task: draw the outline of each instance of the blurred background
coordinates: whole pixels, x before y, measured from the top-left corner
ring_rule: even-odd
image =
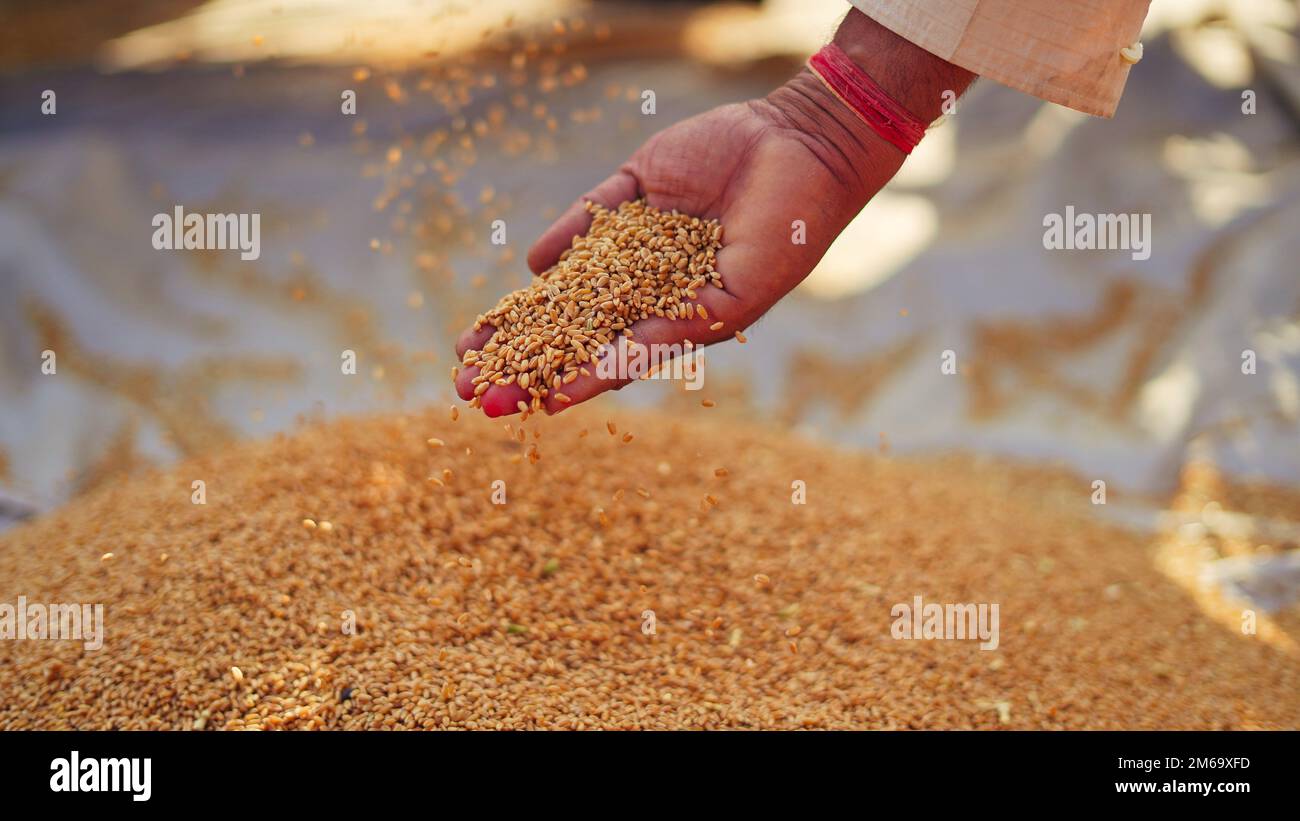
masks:
[[[292,429],[297,419],[449,402],[454,336],[505,291],[527,283],[526,247],[551,220],[659,128],[717,105],[767,93],[825,41],[849,6],[842,0],[688,3],[468,0],[48,0],[0,3],[0,528],[49,509],[107,481],[238,439]],[[1145,51],[1113,121],[1095,119],[980,81],[835,245],[808,280],[749,333],[750,344],[712,349],[705,390],[724,409],[847,446],[905,455],[959,450],[1059,467],[1079,477],[1081,505],[1101,479],[1110,495],[1094,512],[1158,534],[1161,563],[1191,589],[1224,584],[1270,609],[1292,605],[1300,592],[1300,77],[1293,0],[1154,0],[1143,36]],[[154,251],[151,218],[180,204],[189,212],[261,213],[261,258],[246,262],[232,251]],[[1086,213],[1151,213],[1152,257],[1136,262],[1127,251],[1045,251],[1042,219],[1069,206]],[[647,382],[600,401],[698,410],[698,397],[669,382]],[[957,381],[939,371],[942,350],[957,353]],[[340,351],[357,352],[358,375],[340,373]],[[488,242],[495,219],[508,225],[506,246]],[[343,90],[357,92],[356,116],[340,113]],[[41,373],[44,350],[57,352],[57,375]],[[655,91],[656,113],[642,113],[642,91]],[[55,91],[56,114],[41,113],[45,91]],[[1242,373],[1244,351],[1255,352],[1256,373]]]

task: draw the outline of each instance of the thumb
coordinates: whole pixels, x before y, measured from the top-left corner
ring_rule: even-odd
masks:
[[[639,195],[639,182],[626,166],[581,197],[542,234],[531,247],[527,256],[528,267],[536,274],[540,274],[556,263],[563,252],[569,248],[574,237],[585,234],[590,227],[592,219],[586,208],[586,203],[590,201],[611,209],[624,202],[636,199]]]

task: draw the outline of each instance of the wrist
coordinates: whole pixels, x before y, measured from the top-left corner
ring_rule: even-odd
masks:
[[[878,134],[830,91],[812,71],[805,67],[799,73],[756,104],[775,125],[792,131],[846,189],[856,213],[898,170],[906,156]]]
[[[942,114],[945,100],[959,97],[977,76],[921,48],[876,22],[855,8],[844,18],[833,39],[833,43],[845,52],[852,62],[878,86],[916,118],[926,123],[932,122]]]
[[[906,155],[871,127],[807,67],[762,101],[779,125],[797,130],[811,150],[849,186],[860,208],[897,171]],[[838,28],[833,42],[846,53],[853,64],[916,119],[928,124],[942,114],[944,101],[960,95],[976,76],[927,52],[853,9]]]

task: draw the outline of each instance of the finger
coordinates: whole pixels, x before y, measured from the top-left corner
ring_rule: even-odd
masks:
[[[541,235],[528,251],[527,262],[534,274],[540,274],[557,262],[561,254],[570,247],[574,237],[585,234],[591,225],[591,215],[587,212],[585,202],[590,201],[608,208],[614,208],[624,202],[636,199],[639,194],[639,182],[627,169],[621,169],[617,173],[606,179],[577,201]]]
[[[473,381],[478,374],[480,369],[476,366],[461,368],[455,381],[455,388],[459,397],[463,400],[468,401],[474,396],[475,385]]]
[[[492,385],[479,395],[480,407],[488,417],[495,417],[519,413],[518,404],[521,400],[530,405],[533,397],[515,383],[506,386]],[[456,381],[456,391],[462,400],[469,401],[475,396],[480,383],[474,382],[480,372],[479,366],[471,366],[461,370]]]
[[[682,345],[682,354],[688,354],[693,350],[683,345],[688,339],[697,349],[701,347],[730,339],[738,328],[722,318],[736,313],[735,299],[714,286],[706,286],[705,290],[697,295],[696,306],[705,305],[708,314],[707,318],[697,314],[693,318],[671,319],[664,317],[652,317],[633,323],[632,343],[645,346]],[[558,399],[554,390],[544,399],[544,406],[548,413],[557,413],[588,400],[609,390],[616,390],[634,380],[630,378],[617,378],[617,369],[601,367],[594,361],[586,366],[586,374],[581,373],[573,382],[562,386],[559,390],[569,401]],[[661,350],[657,353],[651,347],[652,360],[662,368],[670,366]],[[620,355],[618,350],[606,350],[601,358]]]
[[[530,407],[533,397],[516,383],[503,386],[493,385],[480,397],[481,408],[487,416],[492,418],[520,413],[519,405],[521,402]]]
[[[470,350],[481,350],[483,346],[491,337],[496,330],[493,326],[485,326],[477,330],[472,327],[462,333],[456,344],[456,350],[458,359],[463,361],[466,352]],[[467,401],[473,398],[475,386],[473,380],[479,372],[479,368],[474,366],[460,368],[455,381],[455,390],[460,398]]]
[[[462,359],[468,350],[482,350],[483,346],[488,342],[496,330],[494,326],[484,325],[476,331],[472,326],[460,335],[455,347],[458,358]]]

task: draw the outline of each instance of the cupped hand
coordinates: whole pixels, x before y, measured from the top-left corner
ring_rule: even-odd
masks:
[[[586,233],[592,220],[584,204],[588,200],[613,209],[623,202],[643,198],[653,207],[721,221],[724,235],[716,264],[724,287],[700,289],[696,301],[707,309],[708,319],[651,317],[632,324],[636,343],[644,345],[694,343],[702,346],[730,338],[754,322],[811,272],[834,238],[899,167],[904,155],[835,108],[842,105],[805,73],[764,99],[723,106],[679,123],[653,136],[614,174],[575,202],[533,245],[526,260],[534,273],[542,273],[556,262],[575,236]],[[552,394],[543,401],[550,414],[628,382],[604,377],[593,368],[564,388],[571,404],[561,404]],[[483,411],[493,417],[517,412],[518,402],[531,399],[523,388],[514,384],[490,387],[480,398]],[[463,332],[456,346],[459,357],[486,344],[496,329],[485,326]],[[455,386],[462,399],[472,399],[477,367],[462,368]]]

